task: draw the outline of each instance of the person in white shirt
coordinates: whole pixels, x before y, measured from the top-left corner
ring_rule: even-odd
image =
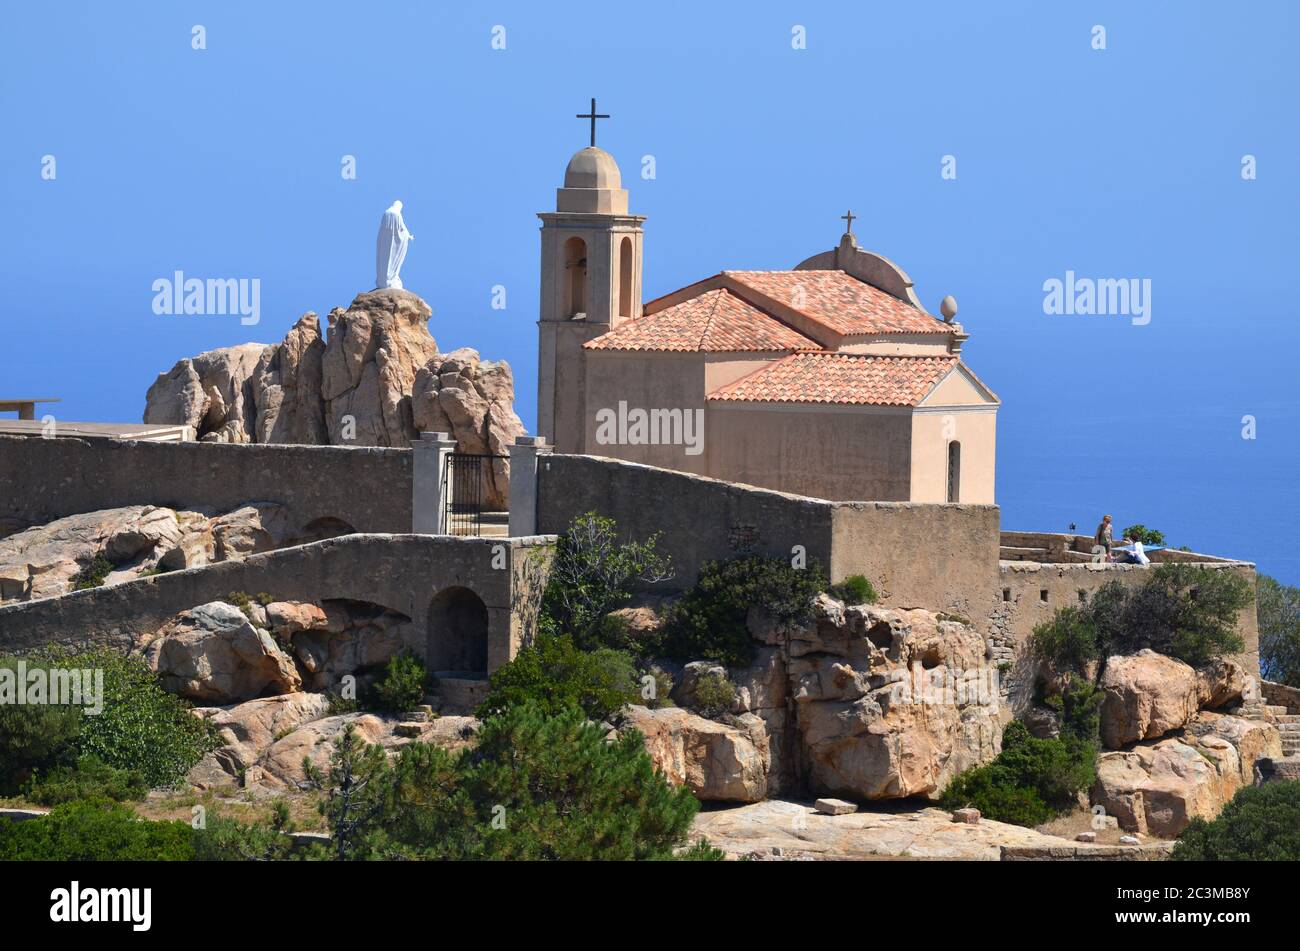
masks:
[[[1141,541],[1134,540],[1126,537],[1122,540],[1125,545],[1131,544],[1131,551],[1124,553],[1124,561],[1128,563],[1142,565],[1148,565],[1151,563],[1149,557],[1145,553],[1144,546]]]

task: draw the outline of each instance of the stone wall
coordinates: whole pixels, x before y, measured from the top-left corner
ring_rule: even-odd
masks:
[[[358,534],[78,592],[59,597],[0,607],[0,652],[20,652],[53,643],[74,646],[103,645],[129,650],[181,610],[226,597],[230,592],[269,593],[275,600],[304,601],[343,599],[375,603],[411,618],[419,634],[430,636],[431,607],[436,596],[452,588],[465,588],[479,596],[488,612],[488,672],[511,659],[533,629],[540,592],[546,581],[552,539],[460,538],[445,536]],[[413,647],[422,655],[427,645],[423,636]]]
[[[208,508],[224,512],[253,501],[276,501],[287,507],[295,534],[319,519],[335,519],[358,532],[409,532],[411,528],[411,451],[396,449],[214,443],[154,443],[102,439],[14,437],[0,436],[0,518],[37,524],[73,514],[137,504],[185,508]]]
[[[985,619],[985,628],[997,661],[1015,661],[1021,659],[1026,641],[1036,625],[1051,620],[1058,608],[1082,604],[1101,586],[1114,580],[1132,588],[1146,582],[1152,568],[1128,564],[1048,563],[1014,561],[1001,563],[996,587],[980,614]],[[1259,670],[1258,629],[1254,598],[1255,569],[1252,564],[1199,556],[1195,560],[1213,568],[1241,574],[1251,584],[1252,600],[1239,616],[1238,629],[1245,643],[1245,650],[1236,659],[1257,676]],[[1012,695],[1018,707],[1028,700],[1026,692],[1031,688],[1032,672],[1027,664],[1019,663],[1012,675]]]
[[[539,532],[561,533],[573,518],[591,510],[615,518],[621,532],[639,540],[661,532],[661,549],[672,555],[676,576],[663,587],[681,590],[693,584],[703,563],[753,553],[790,558],[796,545],[827,567],[833,581],[855,573],[869,577],[885,604],[967,614],[978,623],[984,615],[977,611],[997,581],[998,507],[894,502],[829,502],[596,456],[555,455],[541,457],[538,469]]]
[[[830,565],[834,503],[601,457],[554,454],[538,458],[538,532],[559,534],[565,530],[573,518],[591,511],[614,518],[622,535],[640,540],[661,532],[660,548],[672,557],[675,576],[662,587],[679,591],[692,585],[704,563],[751,553],[790,558],[793,546],[804,546],[808,560]]]

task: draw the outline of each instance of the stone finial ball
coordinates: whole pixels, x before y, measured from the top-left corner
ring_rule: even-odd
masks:
[[[940,311],[945,320],[951,322],[958,311],[957,303],[955,299],[952,295],[947,295],[942,300],[940,304]]]

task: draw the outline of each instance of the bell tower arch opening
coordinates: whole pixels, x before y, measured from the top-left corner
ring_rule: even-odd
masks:
[[[587,297],[588,259],[586,243],[581,237],[573,236],[566,240],[564,246],[564,268],[566,273],[564,278],[565,304],[563,311],[568,318],[585,318],[587,311]]]

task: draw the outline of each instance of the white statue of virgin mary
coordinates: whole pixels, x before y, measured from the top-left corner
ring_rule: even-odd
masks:
[[[401,214],[402,202],[397,199],[382,215],[377,241],[377,272],[376,285],[377,289],[390,288],[403,289],[399,273],[407,252],[408,243],[415,238],[406,228]]]

